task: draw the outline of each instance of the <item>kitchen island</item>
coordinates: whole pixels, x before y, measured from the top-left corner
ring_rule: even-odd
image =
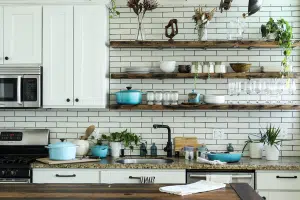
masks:
[[[169,200],[185,199],[190,200],[203,200],[207,199],[212,200],[261,200],[261,198],[249,185],[240,183],[238,184],[231,184],[226,186],[226,188],[204,193],[185,196],[183,197],[160,192],[158,188],[165,185],[156,185],[152,184],[148,185],[114,185],[92,184],[0,184],[0,199],[26,199],[30,200],[45,199],[99,199],[103,200],[122,199],[126,199]]]

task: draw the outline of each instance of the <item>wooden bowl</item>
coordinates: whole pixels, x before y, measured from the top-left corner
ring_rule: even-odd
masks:
[[[239,73],[241,73],[248,72],[252,65],[253,64],[245,63],[230,63],[230,65],[234,72]]]

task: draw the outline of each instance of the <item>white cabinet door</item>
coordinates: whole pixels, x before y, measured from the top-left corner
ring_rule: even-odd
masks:
[[[5,6],[4,9],[4,64],[17,64],[36,63],[41,64],[42,38],[42,6]]]
[[[4,43],[3,38],[3,21],[4,23],[3,14],[3,7],[0,7],[0,64],[4,64],[4,50],[3,46],[4,48],[3,41]]]
[[[140,180],[139,177],[155,177],[154,184],[185,184],[186,182],[186,178],[185,170],[160,170],[148,169],[150,170],[144,169],[129,169],[121,170],[113,169],[115,170],[111,170],[101,171],[101,183],[114,184],[140,184]]]
[[[43,78],[43,103],[44,107],[66,107],[73,106],[73,6],[44,6],[43,11],[43,71],[44,69]]]
[[[100,183],[100,174],[99,170],[93,169],[33,169],[33,183]]]
[[[269,200],[285,200],[283,199],[288,200],[299,200],[300,198],[300,192],[269,192],[269,198],[266,199]]]
[[[107,33],[108,29],[107,22],[107,10],[106,6],[75,6],[74,9],[74,98],[75,102],[74,103],[75,107],[91,107],[104,108],[106,105],[108,83],[106,76],[108,64],[108,49],[105,44],[107,41]]]

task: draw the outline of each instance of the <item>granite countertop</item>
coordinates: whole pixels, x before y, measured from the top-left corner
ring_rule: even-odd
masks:
[[[114,162],[117,161],[111,158],[103,159],[98,162],[81,163],[67,164],[59,164],[53,165],[45,164],[38,162],[32,163],[32,168],[66,168],[89,169],[200,169],[231,170],[300,170],[300,157],[283,157],[278,161],[267,161],[264,159],[251,159],[246,157],[241,159],[241,161],[237,163],[228,164],[224,165],[215,165],[201,164],[194,161],[188,161],[182,158],[173,158],[174,162],[171,164],[121,164]]]

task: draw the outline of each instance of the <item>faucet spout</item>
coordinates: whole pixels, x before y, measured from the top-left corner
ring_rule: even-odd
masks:
[[[167,152],[167,157],[172,157],[172,149],[171,134],[171,130],[169,126],[167,125],[154,124],[153,127],[154,129],[161,128],[166,128],[168,131],[168,141],[166,147],[164,149],[165,152]]]

